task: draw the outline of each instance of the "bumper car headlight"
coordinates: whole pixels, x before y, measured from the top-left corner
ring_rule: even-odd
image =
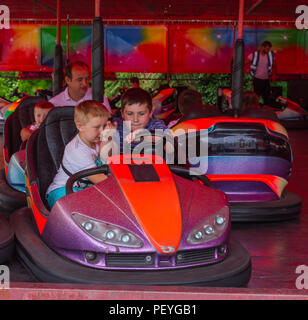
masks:
[[[139,248],[143,246],[143,241],[133,233],[123,228],[101,221],[92,218],[75,212],[72,214],[72,218],[83,231],[97,240],[111,245],[127,247],[135,248]]]
[[[220,237],[226,230],[228,226],[229,220],[229,207],[225,207],[218,211],[215,215],[208,217],[200,223],[194,228],[192,230],[189,234],[186,241],[190,244],[199,244],[211,241]]]

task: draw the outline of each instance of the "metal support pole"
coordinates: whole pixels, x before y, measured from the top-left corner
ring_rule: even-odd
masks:
[[[239,11],[238,28],[238,39],[243,39],[243,29],[244,13],[244,5],[245,1],[243,0],[239,0]]]
[[[59,44],[61,44],[61,0],[57,0],[57,27],[56,42],[57,46]]]
[[[61,13],[60,0],[57,0],[57,33],[55,50],[54,61],[54,68],[53,73],[54,71],[53,90],[53,94],[54,96],[61,92],[63,83],[63,52],[61,44]]]
[[[92,98],[100,102],[104,102],[104,27],[102,19],[100,14],[101,2],[100,0],[95,0],[95,18],[93,19],[92,32],[92,49],[91,53],[92,75]]]
[[[69,14],[67,14],[67,19],[66,23],[67,21],[66,26],[67,24],[66,33],[66,64],[70,63],[69,62]]]
[[[169,86],[170,84],[170,24],[168,21],[167,28],[167,82]]]
[[[101,17],[101,0],[95,0],[95,17]]]
[[[231,103],[234,110],[234,116],[237,117],[240,115],[242,108],[243,89],[244,81],[244,50],[243,31],[244,9],[244,0],[239,0],[239,11],[238,34],[238,38],[236,41],[234,49],[234,54],[232,75],[232,90]]]
[[[246,12],[246,15],[248,15],[252,13],[253,13],[253,11],[257,9],[264,1],[265,0],[260,0],[256,1]]]

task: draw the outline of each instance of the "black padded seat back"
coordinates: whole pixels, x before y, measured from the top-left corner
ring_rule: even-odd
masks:
[[[184,114],[180,121],[181,122],[183,122],[189,120],[205,118],[212,117],[217,117],[224,116],[224,114],[222,114],[217,106],[205,105],[201,105],[199,106],[195,106],[191,108],[187,114]]]
[[[8,152],[9,158],[16,152],[19,150],[22,142],[21,140],[20,133],[21,129],[26,127],[34,122],[34,107],[38,102],[45,101],[42,97],[29,96],[24,98],[20,103],[16,109],[6,120],[4,126],[4,145],[8,148]]]
[[[44,202],[47,189],[53,180],[61,163],[65,147],[68,142],[72,140],[77,133],[77,129],[74,122],[74,107],[56,107],[49,112],[36,137],[35,148],[35,159],[36,171],[38,179],[38,185],[41,198]]]
[[[277,122],[279,122],[279,120],[275,112],[268,110],[259,109],[255,108],[248,108],[242,112],[241,117],[255,118],[271,120]]]

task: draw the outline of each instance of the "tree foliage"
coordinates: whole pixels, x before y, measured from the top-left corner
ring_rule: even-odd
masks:
[[[15,101],[19,98],[17,96],[11,97],[11,94],[16,87],[18,87],[18,92],[24,92],[30,95],[34,95],[34,91],[37,89],[48,89],[51,84],[51,80],[22,80],[18,79],[18,72],[0,72],[0,96],[11,101]]]
[[[185,86],[198,91],[202,94],[204,103],[212,105],[216,104],[217,87],[230,87],[230,74],[174,74],[169,76],[169,83],[170,87],[175,86]],[[138,77],[140,80],[140,85],[142,88],[151,92],[158,88],[162,84],[168,84],[167,74],[151,73],[146,73],[142,74],[138,73],[116,73],[117,81],[105,81],[105,95],[108,97],[116,96],[120,91],[120,87],[129,87],[129,79],[134,76]],[[19,92],[24,92],[33,96],[36,89],[48,89],[51,84],[51,80],[17,80],[18,72],[0,72],[0,96],[12,101],[17,100],[17,97],[10,97],[13,90],[17,87]],[[252,90],[252,81],[250,75],[245,75],[244,82],[244,90]],[[286,82],[280,82],[275,85],[279,85],[283,86],[283,96],[287,97],[286,88]]]

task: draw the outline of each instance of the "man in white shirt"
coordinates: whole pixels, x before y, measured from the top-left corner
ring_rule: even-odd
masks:
[[[274,55],[272,51],[271,52],[272,44],[268,41],[264,41],[261,45],[260,50],[254,52],[249,55],[248,59],[250,63],[250,72],[253,78],[253,82],[254,92],[263,98],[263,102],[265,105],[268,104],[268,100],[270,93],[270,79],[275,77],[275,74],[273,74],[274,62]]]
[[[92,100],[92,95],[91,88],[89,88],[90,75],[90,71],[89,66],[85,63],[81,61],[76,61],[69,64],[65,67],[64,73],[65,81],[67,85],[66,89],[54,97],[49,100],[54,106],[75,106],[81,102],[88,100]],[[109,112],[112,112],[108,100],[105,95],[103,104],[105,105]]]

